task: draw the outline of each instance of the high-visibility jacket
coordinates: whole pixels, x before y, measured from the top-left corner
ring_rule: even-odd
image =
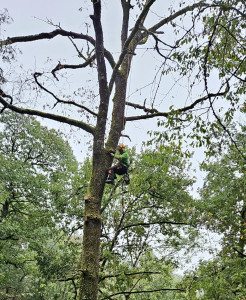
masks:
[[[114,153],[114,159],[115,157],[118,161],[119,159],[120,164],[125,167],[128,167],[130,163],[129,156],[127,152],[125,150],[121,155],[119,151],[116,151],[115,155]]]

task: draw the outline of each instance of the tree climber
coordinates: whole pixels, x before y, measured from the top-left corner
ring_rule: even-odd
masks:
[[[125,148],[125,146],[121,144],[116,147],[116,151],[109,151],[109,154],[116,159],[120,161],[115,165],[112,166],[108,171],[108,177],[106,181],[106,183],[110,184],[114,184],[114,179],[116,178],[116,174],[121,175],[128,174],[127,171],[128,171],[129,163],[129,156]],[[128,175],[126,179],[126,184],[129,184],[130,182]]]

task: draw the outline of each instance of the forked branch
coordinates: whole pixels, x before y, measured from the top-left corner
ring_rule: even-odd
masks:
[[[113,70],[113,71],[109,84],[109,93],[111,93],[113,88],[113,87],[116,77],[117,74],[125,57],[128,53],[129,48],[130,44],[133,40],[139,30],[139,26],[140,27],[143,20],[148,12],[150,8],[156,0],[149,0],[148,2],[139,16],[135,24],[135,26],[131,32],[131,33],[125,42],[123,46],[122,51],[118,60]]]

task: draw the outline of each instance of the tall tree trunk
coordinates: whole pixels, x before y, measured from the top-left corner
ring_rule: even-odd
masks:
[[[106,176],[106,171],[112,160],[107,155],[104,149],[104,140],[108,110],[109,96],[107,83],[106,64],[105,66],[104,52],[103,33],[101,23],[101,5],[100,1],[94,1],[94,13],[91,17],[94,26],[96,38],[96,52],[98,79],[99,87],[100,103],[97,120],[97,123],[94,134],[92,171],[88,193],[85,199],[84,224],[83,233],[82,256],[80,283],[80,288],[79,299],[97,300],[98,291],[98,279],[100,251],[101,221],[100,209]]]

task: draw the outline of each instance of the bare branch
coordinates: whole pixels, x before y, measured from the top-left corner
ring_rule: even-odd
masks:
[[[128,117],[125,118],[126,121],[131,121],[140,120],[158,117],[167,117],[173,114],[186,112],[193,109],[194,107],[203,102],[214,97],[225,96],[229,90],[229,84],[227,84],[227,86],[224,92],[213,93],[209,93],[209,94],[203,97],[198,99],[192,103],[192,104],[176,110],[168,112],[158,112],[157,110],[153,109],[148,109],[144,106],[128,102],[127,103],[128,105],[133,107],[135,108],[142,109],[148,113],[145,115],[136,116]]]
[[[6,45],[23,42],[27,42],[36,41],[44,39],[51,39],[59,35],[64,36],[69,36],[73,38],[74,39],[83,39],[88,41],[93,45],[95,45],[95,40],[91,37],[87,35],[81,34],[76,33],[71,31],[67,31],[62,29],[57,29],[53,31],[48,33],[42,33],[34,35],[22,36],[8,38],[7,40],[3,41],[0,42],[0,46]]]
[[[2,96],[2,97],[10,99],[10,104],[14,103],[13,102],[13,98],[11,96],[4,93],[3,90],[0,89],[0,96]]]
[[[49,94],[53,96],[56,100],[57,101],[55,105],[54,104],[54,108],[57,104],[58,103],[66,104],[70,104],[78,107],[88,112],[94,116],[97,116],[97,114],[91,110],[84,106],[77,103],[73,101],[68,101],[60,99],[53,93],[47,89],[42,85],[40,83],[37,78],[38,77],[42,75],[43,74],[38,73],[34,73],[35,82],[36,82],[38,86]]]
[[[150,28],[147,30],[151,32],[156,32],[159,28],[166,24],[167,24],[180,16],[190,11],[192,11],[196,8],[209,7],[209,5],[202,0],[203,1],[201,1],[190,6],[187,6],[173,14],[166,18],[162,20]]]
[[[84,130],[89,133],[94,134],[94,127],[91,126],[83,122],[58,115],[47,113],[41,111],[29,109],[21,108],[11,104],[4,100],[4,98],[0,96],[0,102],[3,106],[3,107],[11,110],[21,114],[33,115],[60,122],[65,124],[72,125],[79,128]]]
[[[7,40],[1,41],[0,42],[0,47],[7,45],[18,43],[28,42],[37,41],[44,39],[51,39],[59,35],[64,36],[70,37],[74,39],[79,39],[88,41],[88,42],[94,46],[95,46],[96,42],[95,41],[91,36],[77,33],[76,32],[68,31],[61,29],[56,29],[56,30],[46,33],[42,33],[34,35],[21,36],[8,38]],[[112,68],[114,68],[115,62],[113,57],[111,53],[105,49],[104,52],[106,58],[110,64]]]
[[[59,63],[51,72],[56,79],[58,80],[58,79],[55,74],[58,70],[65,69],[79,69],[87,67],[89,65],[91,66],[92,63],[95,59],[95,55],[93,55],[93,56],[89,58],[82,64],[71,65],[67,64],[61,64]]]
[[[83,58],[86,62],[87,59],[86,58],[78,48],[76,44],[71,37],[68,37],[74,47],[77,52],[78,56],[79,57]]]
[[[145,104],[146,100],[145,98],[144,104],[143,106],[135,103],[130,102],[126,102],[126,105],[133,107],[136,109],[141,109],[145,111],[147,113],[153,113],[151,114],[155,113],[159,113],[157,109],[153,109],[152,107],[152,109],[146,108]]]

